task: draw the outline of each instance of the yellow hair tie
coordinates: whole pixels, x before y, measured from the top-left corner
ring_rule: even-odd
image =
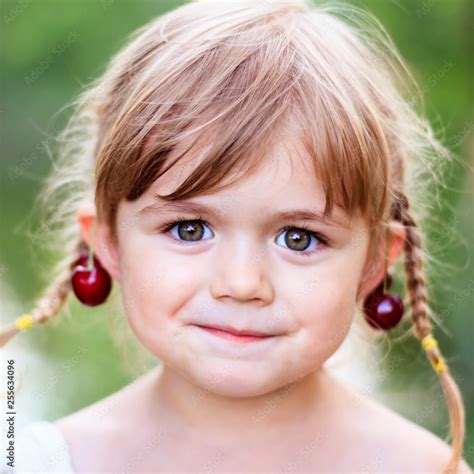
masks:
[[[430,334],[426,336],[421,340],[421,342],[422,346],[425,351],[427,351],[436,347],[438,347],[438,344],[435,338]]]
[[[448,368],[443,358],[441,357],[440,357],[435,365],[433,361],[432,363],[432,367],[433,366],[437,374],[441,373],[439,372],[444,372],[448,370]]]
[[[33,326],[34,321],[33,317],[29,314],[24,314],[20,316],[15,320],[15,327],[21,331],[25,331],[29,329]]]
[[[440,354],[436,361],[429,357],[431,364],[437,374],[448,370],[448,368],[443,357]],[[426,351],[428,351],[439,346],[435,338],[430,334],[426,336],[421,340],[422,347]]]

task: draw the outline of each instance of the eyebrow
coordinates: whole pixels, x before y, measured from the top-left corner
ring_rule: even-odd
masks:
[[[141,209],[136,213],[140,216],[143,215],[164,214],[174,212],[181,212],[196,213],[210,216],[214,216],[220,213],[207,205],[190,201],[183,200],[181,201],[171,201],[164,203],[157,202]],[[325,216],[322,212],[309,209],[291,209],[276,212],[271,214],[267,214],[269,220],[277,220],[282,221],[287,220],[316,221],[325,224],[339,226],[345,228],[349,228],[349,223],[333,216]]]

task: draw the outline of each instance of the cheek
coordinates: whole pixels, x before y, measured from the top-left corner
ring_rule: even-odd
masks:
[[[120,265],[122,277],[122,288],[123,302],[130,325],[141,342],[155,354],[161,357],[166,353],[165,347],[179,338],[179,325],[172,321],[174,315],[181,311],[181,306],[190,299],[202,277],[198,274],[201,267],[190,263],[191,259],[185,255],[179,256],[164,250],[160,250],[152,236],[129,236],[123,248]]]
[[[304,286],[299,288],[291,287],[288,294],[291,299],[294,313],[298,319],[297,323],[301,330],[299,336],[301,345],[304,349],[306,357],[318,366],[326,360],[337,350],[344,340],[351,326],[356,306],[356,295],[362,262],[357,261],[352,265],[348,264],[346,260],[341,258],[326,265],[322,265],[311,270],[311,275],[306,276]],[[295,281],[302,281],[301,277]]]

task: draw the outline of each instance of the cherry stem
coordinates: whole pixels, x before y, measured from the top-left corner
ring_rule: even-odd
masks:
[[[388,226],[387,231],[387,238],[386,255],[384,269],[384,277],[383,292],[386,293],[388,289],[387,286],[387,278],[388,262],[390,254],[390,250],[391,238],[392,237],[390,228]]]
[[[92,226],[91,240],[90,241],[89,252],[87,265],[88,269],[92,269],[93,267],[94,256],[93,252],[93,248],[95,237],[96,226],[96,222],[94,219]]]

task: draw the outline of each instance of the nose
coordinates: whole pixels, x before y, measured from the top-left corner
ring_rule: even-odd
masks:
[[[227,242],[221,252],[216,253],[216,262],[211,282],[211,293],[214,298],[221,300],[232,300],[242,302],[252,301],[261,306],[267,305],[271,303],[274,297],[274,291],[266,271],[264,254],[256,250],[256,246],[246,239],[236,239],[237,242]]]

